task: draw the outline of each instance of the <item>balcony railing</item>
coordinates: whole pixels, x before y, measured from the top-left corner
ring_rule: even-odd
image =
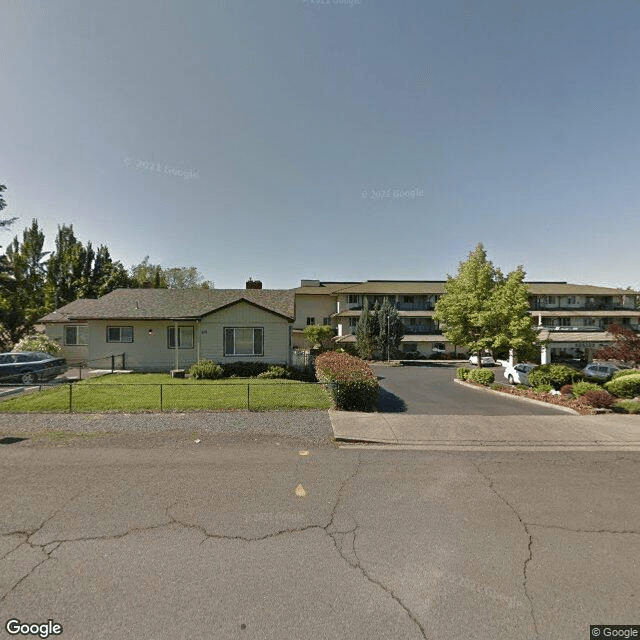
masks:
[[[409,311],[416,310],[434,310],[434,305],[425,302],[409,303],[399,302],[395,305],[398,310],[405,310]]]
[[[530,311],[580,311],[597,310],[620,311],[628,311],[632,313],[639,311],[633,307],[625,306],[621,304],[587,303],[580,305],[559,305],[539,303],[530,303]]]
[[[424,325],[404,325],[403,330],[404,334],[413,334],[432,335],[441,334],[441,330],[436,327]]]

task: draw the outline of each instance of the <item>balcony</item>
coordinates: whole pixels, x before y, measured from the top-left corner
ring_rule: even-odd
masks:
[[[405,335],[433,335],[442,334],[441,330],[437,327],[432,326],[428,325],[403,325],[403,331]]]
[[[434,309],[434,305],[424,302],[410,303],[398,302],[395,306],[398,310],[407,311],[417,311],[432,310]]]

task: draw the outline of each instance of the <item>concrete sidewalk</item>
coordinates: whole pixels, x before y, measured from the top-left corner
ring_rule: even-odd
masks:
[[[397,447],[433,450],[520,450],[525,451],[538,450],[558,451],[562,450],[631,451],[640,451],[640,415],[611,414],[588,416],[574,415],[510,416],[440,415],[410,415],[399,413],[376,413],[348,412],[329,410],[335,439],[342,443],[373,443]]]

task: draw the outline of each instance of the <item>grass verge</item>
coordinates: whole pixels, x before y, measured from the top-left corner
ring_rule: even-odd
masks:
[[[240,410],[249,408],[255,410],[328,409],[331,403],[328,393],[322,385],[289,380],[274,380],[251,378],[230,378],[213,381],[188,379],[173,379],[167,374],[133,374],[108,375],[72,384],[71,394],[68,384],[18,396],[0,402],[0,412],[11,413],[36,412],[69,412],[70,398],[73,412],[102,412],[107,411],[130,412],[157,411],[173,411]]]

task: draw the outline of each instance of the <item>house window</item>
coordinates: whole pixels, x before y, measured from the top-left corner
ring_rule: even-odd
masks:
[[[194,345],[194,330],[192,326],[178,326],[178,349],[192,349]],[[175,326],[167,327],[167,345],[169,349],[174,349],[176,346],[176,335]]]
[[[315,317],[308,317],[307,316],[306,321],[307,326],[316,324],[315,323]]]
[[[128,343],[133,342],[133,327],[129,326],[123,327],[107,327],[106,340],[107,342]]]
[[[356,294],[349,294],[348,297],[348,303],[351,304],[357,304],[359,301],[359,296]]]
[[[264,355],[263,335],[263,328],[246,328],[240,327],[238,328],[224,328],[224,352],[225,356],[260,356]]]
[[[79,346],[88,344],[88,326],[71,326],[69,325],[64,327],[64,344],[71,346]]]

